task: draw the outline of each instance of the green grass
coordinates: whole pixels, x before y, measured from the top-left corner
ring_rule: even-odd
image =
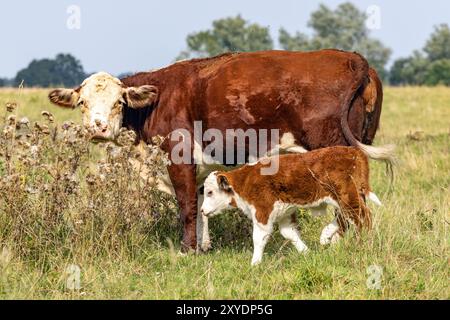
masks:
[[[450,219],[450,88],[411,88],[386,88],[381,124],[375,145],[396,143],[399,162],[397,169],[395,189],[392,194],[387,193],[388,180],[381,163],[371,162],[371,184],[385,206],[379,208],[373,207],[374,229],[359,240],[349,234],[337,246],[322,248],[318,242],[320,231],[330,218],[312,219],[308,213],[301,213],[299,222],[304,240],[312,250],[305,256],[300,255],[276,233],[269,242],[262,264],[255,268],[250,267],[252,245],[249,222],[232,214],[212,219],[211,223],[214,248],[209,254],[178,256],[180,231],[176,224],[153,229],[148,238],[137,245],[130,239],[131,245],[98,250],[103,244],[88,242],[89,234],[83,234],[85,244],[65,243],[64,251],[48,242],[37,260],[26,258],[0,241],[0,299],[43,299],[450,299],[450,263],[448,226]],[[80,116],[77,111],[67,111],[48,105],[45,90],[25,90],[20,93],[16,91],[0,91],[0,107],[11,100],[19,102],[19,113],[37,121],[43,109],[53,112],[58,122],[70,119],[79,121]],[[81,289],[76,291],[67,290],[65,286],[67,278],[66,269],[71,263],[81,267]],[[373,264],[383,268],[381,288],[377,290],[367,288],[368,268]]]

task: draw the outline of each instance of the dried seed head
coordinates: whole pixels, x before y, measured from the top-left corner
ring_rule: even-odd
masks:
[[[35,124],[35,128],[40,132],[44,134],[50,134],[50,131],[48,126],[46,125],[42,125],[37,122]]]
[[[49,122],[53,123],[54,122],[54,118],[52,114],[50,112],[46,111],[42,111],[41,114],[44,118],[46,118]]]
[[[17,103],[13,102],[7,102],[6,104],[6,108],[7,112],[14,112],[17,108]]]
[[[39,147],[36,145],[32,145],[30,148],[30,152],[31,156],[36,157],[39,151]]]
[[[17,116],[15,115],[9,115],[7,118],[7,123],[11,126],[15,126],[16,124]]]
[[[30,122],[28,118],[27,117],[23,117],[22,119],[21,117],[20,123],[19,121],[20,125],[24,125],[28,126]]]
[[[2,132],[5,138],[7,139],[11,139],[13,137],[14,129],[13,127],[8,125],[8,126],[5,127]]]
[[[131,146],[135,143],[137,136],[135,132],[131,130],[128,130],[124,128],[122,128],[117,139],[117,143],[122,146]]]
[[[72,121],[67,121],[66,122],[65,121],[61,127],[63,130],[68,130],[74,126],[74,122]]]
[[[152,142],[154,145],[161,146],[165,139],[164,137],[157,135],[159,136],[152,137]]]

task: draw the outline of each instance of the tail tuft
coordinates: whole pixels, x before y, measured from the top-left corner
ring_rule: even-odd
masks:
[[[371,192],[370,191],[368,198],[370,200],[378,206],[382,206],[382,203],[381,202],[375,193]]]
[[[356,146],[364,152],[371,159],[384,161],[392,165],[395,165],[396,161],[395,154],[395,150],[396,146],[391,144],[377,147],[372,146],[363,144],[358,141],[357,140],[356,145]]]
[[[392,189],[395,179],[393,167],[397,164],[397,160],[395,156],[395,150],[396,146],[391,144],[378,147],[371,146],[363,144],[356,140],[356,146],[362,151],[371,159],[384,161],[386,164],[386,169],[387,173],[390,178],[390,185],[389,189]]]

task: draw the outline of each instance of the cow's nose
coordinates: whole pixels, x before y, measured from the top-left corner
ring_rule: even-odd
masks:
[[[97,129],[101,131],[103,133],[107,132],[108,126],[107,124],[102,122],[101,120],[97,119],[95,119],[95,124]]]

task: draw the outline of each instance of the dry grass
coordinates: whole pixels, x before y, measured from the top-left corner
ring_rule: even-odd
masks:
[[[142,159],[129,143],[133,133],[123,132],[121,148],[110,145],[94,146],[86,141],[87,133],[75,124],[65,121],[81,119],[79,113],[58,109],[49,105],[46,98],[47,90],[0,90],[0,104],[6,126],[2,125],[0,136],[0,298],[56,299],[92,299],[97,298],[148,299],[190,298],[295,299],[313,298],[326,299],[362,298],[369,299],[450,299],[449,280],[449,246],[448,228],[450,208],[449,190],[450,178],[450,88],[387,88],[381,127],[376,144],[394,143],[398,145],[399,162],[395,192],[388,194],[383,164],[372,163],[372,185],[384,204],[383,208],[374,208],[374,230],[358,241],[350,235],[337,246],[322,249],[318,243],[319,232],[329,218],[317,220],[302,211],[299,221],[304,240],[312,250],[307,256],[300,256],[277,235],[271,240],[262,265],[256,268],[250,268],[251,248],[250,223],[233,213],[211,220],[214,250],[207,255],[178,257],[180,233],[176,207],[173,199],[157,192],[151,181],[142,182],[127,160],[132,157],[137,159],[154,175],[159,173],[166,160],[164,155],[154,150],[152,159]],[[372,264],[383,268],[380,290],[372,290],[367,287],[368,269]],[[80,290],[71,290],[67,286],[67,267],[74,264],[81,268]],[[10,102],[18,103],[15,111],[7,113],[3,108]],[[43,109],[51,112],[55,122],[48,115],[42,116]]]

